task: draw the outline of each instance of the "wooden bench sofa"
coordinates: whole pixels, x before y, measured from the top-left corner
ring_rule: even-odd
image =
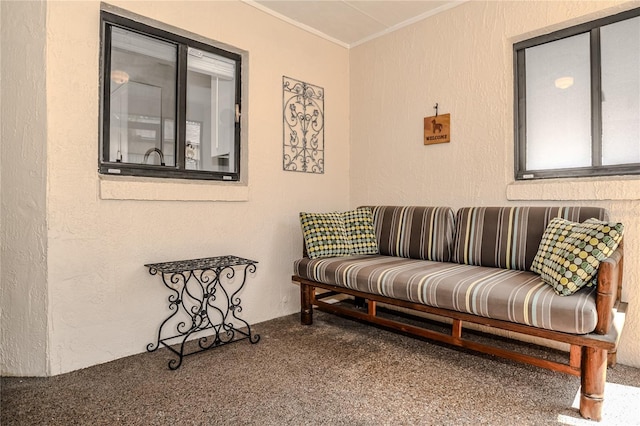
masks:
[[[623,326],[627,304],[621,301],[623,254],[622,242],[599,265],[596,285],[585,287],[568,296],[559,295],[536,273],[529,271],[551,219],[558,217],[577,223],[593,218],[603,221],[608,219],[605,209],[588,207],[467,207],[457,211],[444,207],[375,206],[364,208],[371,211],[372,226],[377,240],[376,254],[306,257],[296,260],[292,280],[301,286],[301,323],[312,325],[313,308],[361,320],[417,336],[581,377],[580,414],[585,418],[601,420],[607,366],[615,365],[616,349]],[[466,338],[462,331],[469,323],[568,344],[568,361],[558,362]],[[447,332],[442,332],[378,314],[378,304],[391,305],[437,318],[446,318]],[[342,303],[327,303],[326,297],[345,294],[350,299],[365,301],[361,308]]]

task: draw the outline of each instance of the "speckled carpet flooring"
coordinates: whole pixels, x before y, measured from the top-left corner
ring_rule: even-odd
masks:
[[[186,358],[178,371],[170,371],[166,364],[174,356],[166,349],[137,355],[66,374],[48,378],[3,378],[1,392],[1,425],[387,425],[442,425],[485,424],[498,425],[599,424],[580,418],[574,400],[579,390],[579,378],[463,351],[400,335],[316,311],[314,326],[300,326],[297,314],[254,325],[254,330],[262,336],[255,346],[243,341]],[[640,424],[637,408],[640,402],[640,369],[619,365],[609,370],[603,424]]]

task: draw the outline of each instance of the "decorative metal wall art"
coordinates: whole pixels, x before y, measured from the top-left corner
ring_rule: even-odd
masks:
[[[283,170],[320,174],[324,174],[324,88],[283,76]]]

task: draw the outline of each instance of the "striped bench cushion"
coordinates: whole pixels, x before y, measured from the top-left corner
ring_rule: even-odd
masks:
[[[381,206],[370,206],[372,211],[375,230],[380,254],[417,259],[441,261],[450,261],[454,232],[454,214],[452,209],[448,207]]]
[[[607,220],[606,209],[591,207],[467,207],[458,210],[456,217],[456,227],[452,261],[459,263],[528,271],[536,254],[543,234],[549,222],[557,216],[575,222],[582,222],[590,218]]]
[[[294,273],[302,278],[435,307],[533,326],[546,329],[578,334],[590,333],[595,329],[597,318],[594,288],[585,288],[570,297],[559,296],[535,274],[530,272],[442,262],[436,262],[388,256],[370,255],[320,259],[301,258],[294,263]]]

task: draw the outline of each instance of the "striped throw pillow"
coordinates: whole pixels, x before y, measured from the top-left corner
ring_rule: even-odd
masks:
[[[594,217],[602,220],[606,218],[606,212],[603,208],[589,207],[544,207],[515,206],[511,207],[467,207],[459,209],[456,216],[456,235],[452,260],[457,263],[528,271],[537,253],[541,239],[551,219],[559,217],[576,222],[581,222]]]
[[[384,255],[426,260],[441,261],[449,261],[451,257],[451,250],[453,238],[454,224],[453,210],[448,207],[404,206],[371,206],[380,254]]]

